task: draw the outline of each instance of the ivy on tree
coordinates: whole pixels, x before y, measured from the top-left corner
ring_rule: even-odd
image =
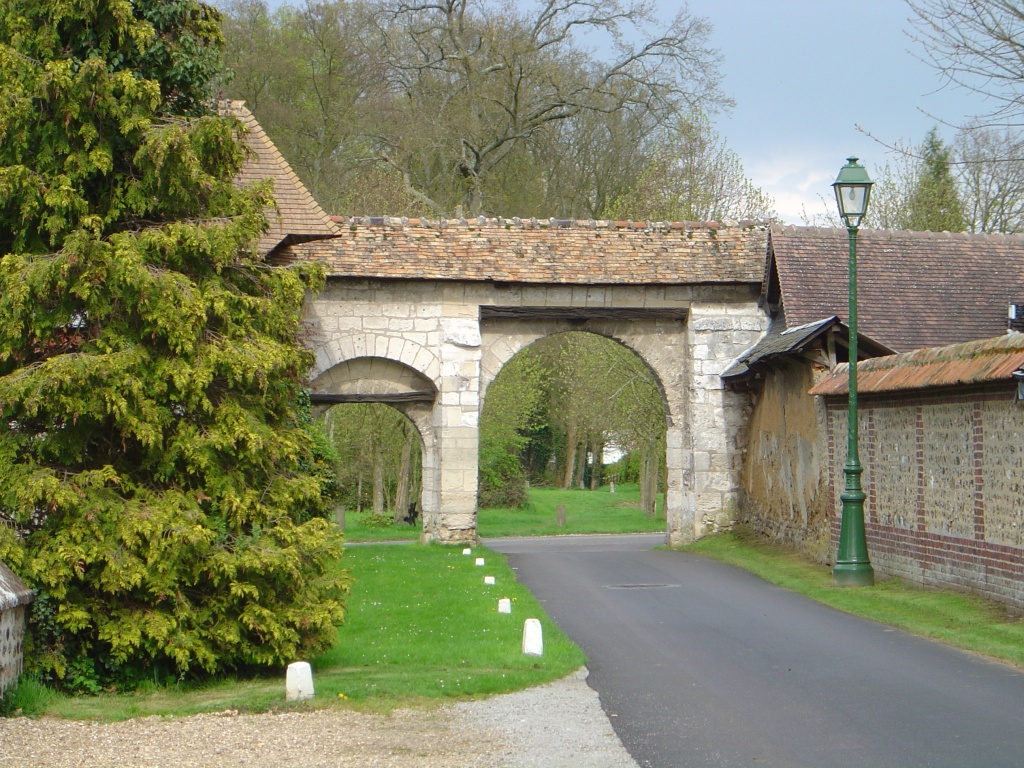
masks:
[[[312,359],[301,343],[300,309],[307,291],[321,287],[322,273],[270,268],[255,250],[272,192],[266,187],[240,189],[232,182],[245,158],[239,122],[213,112],[205,91],[219,64],[218,12],[194,0],[8,0],[0,8],[0,417],[0,556],[37,590],[27,659],[43,676],[80,690],[168,675],[181,678],[283,664],[330,644],[342,615],[348,580],[336,570],[341,542],[324,518],[329,503],[308,431],[302,429],[295,406]]]

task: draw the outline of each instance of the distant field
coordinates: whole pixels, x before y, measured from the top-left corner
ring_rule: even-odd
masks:
[[[536,488],[530,490],[527,505],[522,509],[491,508],[478,510],[478,532],[483,537],[551,535],[562,534],[656,532],[666,529],[662,497],[658,501],[658,516],[649,521],[640,508],[638,485],[616,485],[614,494],[607,485],[595,491]],[[563,528],[557,525],[557,508],[560,504],[566,508],[566,523]]]
[[[554,535],[562,534],[660,532],[665,530],[663,496],[659,495],[657,517],[649,521],[639,507],[639,487],[635,484],[615,485],[614,494],[607,485],[595,491],[530,488],[527,505],[523,509],[487,508],[478,511],[478,534],[483,537]],[[420,520],[416,526],[390,525],[382,527],[367,525],[368,515],[349,512],[345,517],[346,539],[351,542],[358,542],[418,539],[421,531]],[[557,507],[564,504],[566,511],[566,524],[562,528],[557,525]]]

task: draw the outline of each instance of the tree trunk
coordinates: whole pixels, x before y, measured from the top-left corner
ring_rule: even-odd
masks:
[[[577,480],[578,488],[582,490],[585,488],[587,453],[587,443],[583,441],[577,453],[577,460],[578,464],[577,469]]]
[[[644,450],[641,462],[640,493],[641,497],[641,506],[647,518],[654,519],[657,509],[656,505],[658,478],[660,463],[656,448],[656,446],[647,446]]]
[[[603,477],[603,463],[604,441],[600,439],[593,447],[592,463],[590,481],[590,490],[596,490],[600,488]]]
[[[384,514],[384,474],[383,470],[384,458],[379,452],[375,452],[373,459],[373,514],[376,516]]]
[[[394,521],[400,524],[407,517],[412,480],[411,475],[411,467],[412,443],[414,436],[410,427],[406,425],[403,430],[405,439],[403,444],[397,480],[394,510]]]
[[[577,446],[576,429],[570,426],[567,434],[566,445],[567,453],[565,463],[565,472],[562,484],[562,489],[570,489],[572,485],[576,461]]]

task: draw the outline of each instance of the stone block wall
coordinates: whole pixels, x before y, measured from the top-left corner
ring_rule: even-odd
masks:
[[[1014,383],[984,388],[906,393],[893,396],[860,395],[860,455],[864,466],[865,514],[869,555],[876,571],[926,585],[970,590],[1024,609],[1024,405],[1016,400]],[[846,458],[846,398],[828,398],[828,451],[830,471],[830,497],[835,511],[831,518],[831,548],[834,553],[839,537],[839,497],[844,485],[842,467]]]
[[[405,410],[423,435],[423,539],[453,543],[475,539],[479,414],[488,384],[515,353],[542,336],[567,330],[585,330],[614,338],[636,352],[658,377],[665,399],[667,422],[667,538],[671,544],[682,544],[735,518],[741,496],[740,477],[751,401],[748,394],[726,391],[719,374],[762,335],[768,319],[757,305],[757,285],[543,285],[371,280],[329,280],[325,290],[306,306],[306,321],[314,340],[316,366],[313,391],[325,394],[361,392],[384,394],[413,389],[437,393],[428,413]],[[481,307],[526,307],[536,311],[528,319],[481,319]],[[560,320],[558,311],[545,315],[544,308],[602,309],[600,316],[584,322]],[[616,317],[617,307],[656,311]]]

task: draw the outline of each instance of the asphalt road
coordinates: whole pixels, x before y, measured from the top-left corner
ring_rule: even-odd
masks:
[[[687,553],[650,550],[665,538],[660,535],[487,540],[486,546],[508,555],[509,562],[557,623],[587,653],[592,685],[623,744],[640,765],[655,768],[702,768],[706,766],[752,766],[824,768],[1003,767],[1024,766],[1024,672],[838,612],[770,584],[743,570]]]

